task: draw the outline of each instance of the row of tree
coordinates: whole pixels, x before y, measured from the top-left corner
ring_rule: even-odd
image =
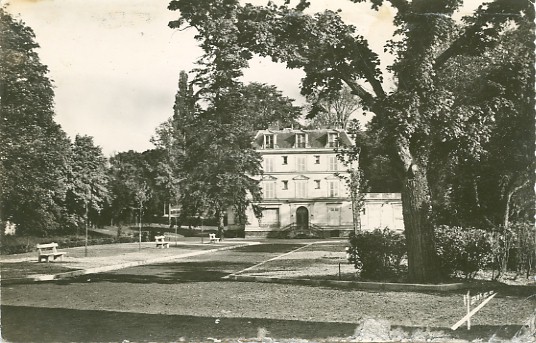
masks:
[[[389,93],[384,91],[379,58],[354,27],[343,22],[339,13],[331,11],[310,15],[305,13],[308,3],[259,6],[243,5],[234,0],[172,1],[169,9],[181,11],[180,19],[169,24],[173,27],[193,26],[203,52],[190,82],[185,71],[180,76],[173,116],[155,130],[154,149],[141,153],[128,151],[106,159],[90,137],[77,136],[72,143],[54,121],[52,84],[35,51],[38,46],[30,29],[1,10],[2,88],[2,112],[0,138],[2,221],[11,220],[28,232],[74,231],[89,219],[94,223],[132,222],[135,217],[150,220],[161,215],[166,203],[180,204],[183,216],[214,215],[222,228],[224,210],[233,206],[239,215],[261,196],[258,182],[250,177],[260,172],[260,157],[251,147],[252,133],[276,122],[282,127],[295,126],[302,111],[273,87],[256,83],[245,85],[239,81],[243,70],[255,53],[306,71],[301,90],[313,104],[308,107],[313,126],[340,125],[357,106],[376,114],[365,132],[356,130],[360,163],[371,191],[402,191],[411,280],[425,282],[438,280],[434,243],[434,227],[438,224],[477,226],[507,230],[511,220],[528,221],[533,218],[532,200],[534,135],[534,10],[528,1],[498,1],[482,6],[461,24],[451,19],[461,1],[372,1],[372,9],[390,5],[397,11],[394,22],[398,30],[387,48],[396,58],[391,68],[398,88]]]
[[[1,221],[17,224],[19,233],[40,235],[76,233],[87,225],[123,224],[138,221],[160,221],[169,204],[181,205],[182,220],[189,216],[206,216],[217,217],[221,228],[225,209],[235,206],[241,214],[251,199],[260,199],[259,183],[250,176],[260,173],[260,158],[251,145],[254,130],[264,128],[275,122],[283,126],[298,126],[297,119],[301,114],[301,108],[293,105],[293,100],[283,96],[275,87],[257,83],[245,85],[215,75],[228,67],[212,64],[210,54],[204,57],[207,61],[204,67],[197,70],[197,78],[189,84],[187,73],[181,71],[173,116],[157,128],[152,141],[156,147],[141,153],[133,151],[121,152],[107,159],[91,137],[77,135],[72,142],[54,119],[54,94],[52,81],[48,77],[48,68],[40,62],[36,50],[39,46],[31,29],[0,8],[1,42],[0,94],[2,102],[0,126],[0,185]]]
[[[61,129],[53,120],[54,112],[53,108],[54,94],[51,81],[47,77],[48,68],[41,63],[35,50],[39,46],[34,40],[34,32],[22,23],[15,20],[0,8],[0,45],[1,51],[0,86],[1,108],[0,139],[2,143],[0,147],[0,191],[2,203],[2,221],[11,221],[17,223],[19,227],[28,230],[42,231],[58,229],[61,223],[72,223],[88,209],[88,203],[93,195],[94,209],[99,210],[98,204],[108,196],[101,182],[96,182],[105,171],[106,161],[99,148],[94,145],[91,137],[77,136],[72,143]],[[94,189],[89,188],[90,183]]]

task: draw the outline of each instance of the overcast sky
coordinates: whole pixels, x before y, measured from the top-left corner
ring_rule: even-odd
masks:
[[[144,151],[153,147],[149,140],[158,125],[171,116],[180,70],[192,70],[195,61],[202,53],[193,38],[193,29],[183,31],[173,30],[167,26],[168,22],[178,18],[179,13],[167,10],[168,0],[10,0],[8,11],[32,28],[41,47],[38,52],[42,63],[50,68],[49,77],[54,80],[56,120],[71,137],[80,134],[93,136],[96,144],[102,147],[105,155],[128,150]],[[343,8],[343,18],[360,29],[359,33],[370,39],[371,47],[378,53],[383,52],[383,46],[392,33],[392,12],[387,6],[379,12],[369,11],[367,6],[358,8],[348,0],[312,0],[313,9],[329,8],[334,9]],[[298,104],[304,103],[299,94],[299,82],[303,74],[296,70],[288,70],[265,59],[255,59],[245,73],[245,82],[256,81],[275,85],[287,96],[298,100]],[[265,4],[265,0],[260,1],[254,0],[255,4]]]

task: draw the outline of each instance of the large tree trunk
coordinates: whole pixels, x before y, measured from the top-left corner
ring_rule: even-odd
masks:
[[[418,164],[410,153],[408,148],[403,146],[399,146],[399,153],[405,169],[402,192],[403,214],[406,241],[408,253],[408,274],[410,282],[423,283],[430,283],[439,282],[441,278],[434,241],[434,228],[431,218],[431,204],[430,193],[426,173],[426,168]]]

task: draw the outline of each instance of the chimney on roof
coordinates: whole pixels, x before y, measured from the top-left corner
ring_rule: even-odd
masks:
[[[268,127],[268,129],[274,130],[278,130],[280,129],[280,125],[279,121],[275,121],[275,122],[270,123]]]
[[[333,124],[333,128],[336,129],[343,129],[343,125],[342,121],[337,121]]]

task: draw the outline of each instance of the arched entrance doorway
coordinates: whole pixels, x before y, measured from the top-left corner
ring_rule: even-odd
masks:
[[[297,208],[296,213],[296,224],[298,229],[303,229],[307,230],[309,227],[309,212],[307,208],[303,206],[301,206]]]

